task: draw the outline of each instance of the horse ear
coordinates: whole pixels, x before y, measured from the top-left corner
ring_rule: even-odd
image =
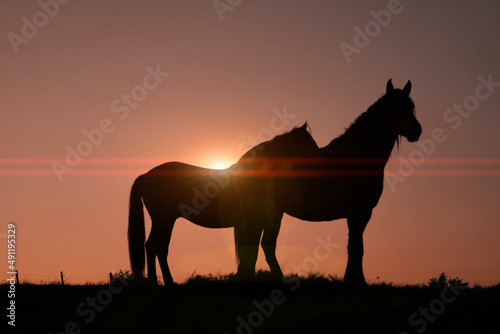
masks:
[[[394,90],[393,84],[392,83],[392,79],[389,79],[386,86],[386,93],[388,93]]]
[[[411,82],[409,79],[408,81],[404,88],[403,87],[403,92],[407,95],[409,96],[412,86]]]
[[[303,129],[307,129],[308,125],[307,121],[306,121],[301,128]]]

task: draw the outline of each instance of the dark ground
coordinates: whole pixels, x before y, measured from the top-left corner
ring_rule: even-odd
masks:
[[[500,285],[486,288],[457,286],[453,281],[431,287],[422,285],[401,287],[381,284],[359,289],[347,286],[338,281],[317,277],[291,279],[287,282],[273,283],[265,281],[250,283],[235,282],[224,279],[195,277],[188,283],[171,287],[140,285],[126,279],[116,281],[111,285],[42,285],[24,284],[16,287],[16,333],[230,333],[399,333],[500,333]],[[0,285],[4,314],[2,327],[5,328],[8,303],[7,293],[10,286]]]

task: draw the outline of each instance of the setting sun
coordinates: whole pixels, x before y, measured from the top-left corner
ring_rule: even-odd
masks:
[[[235,160],[231,161],[231,159],[227,158],[219,157],[216,157],[212,158],[208,158],[203,162],[199,165],[207,168],[220,170],[225,169],[229,167],[237,161]]]
[[[228,162],[221,160],[217,160],[212,162],[211,161],[209,168],[216,169],[220,170],[228,168],[231,164]]]

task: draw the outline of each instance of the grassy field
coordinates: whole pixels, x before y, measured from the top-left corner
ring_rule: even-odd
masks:
[[[347,286],[337,280],[313,275],[305,278],[294,277],[282,282],[270,282],[266,273],[260,273],[255,282],[249,283],[236,282],[226,277],[193,277],[187,283],[169,287],[138,284],[124,276],[110,284],[94,285],[47,285],[25,284],[16,287],[15,296],[16,333],[230,333],[475,333],[500,333],[500,285],[492,287],[468,287],[459,280],[451,280],[445,276],[417,286],[396,286],[384,284],[371,285],[360,289]],[[4,284],[0,286],[2,296],[6,296],[10,287]],[[3,312],[9,312],[4,305]]]

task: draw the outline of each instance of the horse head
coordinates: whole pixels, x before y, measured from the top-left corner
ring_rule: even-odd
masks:
[[[386,109],[388,125],[397,135],[406,137],[408,141],[413,142],[418,141],[422,131],[421,125],[416,118],[414,113],[415,105],[409,96],[411,89],[411,83],[409,80],[402,90],[394,88],[391,79],[388,80],[386,88],[386,93],[384,97],[386,101]]]

